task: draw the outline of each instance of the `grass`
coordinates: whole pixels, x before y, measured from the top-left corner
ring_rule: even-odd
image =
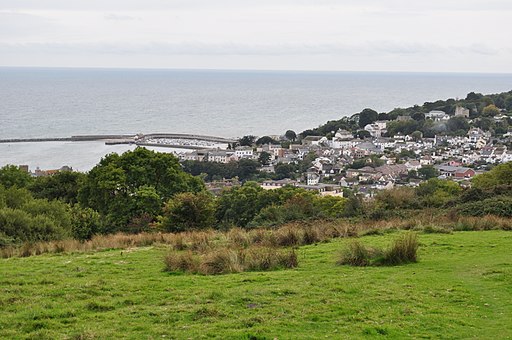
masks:
[[[489,231],[420,234],[419,262],[396,267],[353,267],[335,265],[337,251],[346,246],[352,239],[340,239],[300,247],[295,250],[300,264],[294,269],[265,272],[249,272],[210,276],[164,272],[162,259],[169,251],[169,246],[157,245],[128,249],[68,254],[64,253],[0,259],[0,339],[110,339],[115,338],[148,339],[165,338],[286,339],[388,337],[393,338],[512,338],[512,285],[512,256],[512,232],[493,230]],[[385,248],[402,232],[396,232],[360,237],[361,242],[370,247]]]
[[[338,261],[339,265],[365,266],[376,265],[393,266],[416,262],[417,262],[417,253],[419,246],[418,237],[416,233],[408,232],[407,233],[403,233],[396,238],[388,249],[384,250],[377,248],[364,246],[359,240],[355,240],[349,243],[341,253],[340,259]],[[380,235],[372,233],[371,235]]]
[[[235,228],[225,232],[214,230],[173,233],[149,232],[133,234],[96,235],[91,240],[83,242],[73,239],[45,242],[26,243],[22,245],[14,246],[0,247],[0,258],[37,256],[42,254],[53,253],[87,252],[110,249],[125,249],[146,246],[170,245],[175,251],[189,250],[201,253],[211,252],[220,247],[245,248],[252,246],[280,247],[299,246],[329,241],[334,238],[371,235],[381,235],[398,230],[414,230],[429,233],[449,233],[455,231],[500,230],[512,230],[512,219],[494,216],[470,217],[439,211],[424,210],[416,212],[414,216],[405,219],[371,220],[342,220],[290,222],[276,229],[257,228],[250,230]]]

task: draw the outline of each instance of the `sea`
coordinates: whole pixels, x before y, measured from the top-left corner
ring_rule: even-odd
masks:
[[[190,133],[229,137],[240,137],[246,135],[279,135],[290,129],[298,132],[370,108],[383,112],[439,99],[464,98],[468,92],[495,93],[512,90],[512,74],[410,73],[271,71],[125,69],[17,68],[0,68],[0,139],[21,138],[69,137],[76,135],[156,133]],[[78,171],[88,171],[105,155],[112,152],[122,153],[135,147],[127,145],[108,146],[101,142],[41,142],[37,143],[0,143],[0,166],[7,164],[27,164],[30,168],[55,169],[67,164]],[[153,148],[163,152],[184,152],[176,149]]]

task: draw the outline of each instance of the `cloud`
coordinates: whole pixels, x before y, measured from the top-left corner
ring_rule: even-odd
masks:
[[[450,46],[446,46],[431,44],[406,43],[389,41],[377,41],[358,44],[344,44],[340,43],[324,44],[257,44],[223,43],[218,44],[199,42],[165,43],[160,42],[140,43],[12,43],[0,43],[0,53],[44,53],[75,54],[79,53],[97,55],[105,54],[118,55],[134,54],[139,55],[221,55],[284,56],[321,55],[355,55],[366,56],[399,55],[403,56],[420,55],[472,54],[481,55],[493,55],[506,52],[506,49],[495,49],[482,44]]]
[[[104,16],[104,18],[107,20],[120,21],[124,21],[139,20],[142,18],[138,17],[126,15],[124,15],[113,13],[109,13]]]

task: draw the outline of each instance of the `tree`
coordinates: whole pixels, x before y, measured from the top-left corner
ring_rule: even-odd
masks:
[[[30,186],[29,189],[31,191],[35,198],[45,198],[49,200],[53,200],[58,199],[68,203],[74,204],[77,203],[79,187],[81,182],[85,179],[86,175],[82,173],[69,171],[62,171],[50,176],[44,176],[36,178]]]
[[[245,135],[247,136],[243,136],[239,141],[239,145],[242,146],[251,146],[254,144],[256,137],[252,135]]]
[[[438,170],[432,166],[427,165],[422,167],[417,171],[419,176],[424,179],[427,180],[431,178],[437,177],[439,174]]]
[[[204,183],[199,179],[188,174],[183,171],[176,157],[170,154],[153,152],[144,148],[138,148],[133,151],[129,151],[121,155],[111,154],[102,159],[88,174],[79,191],[79,201],[82,206],[91,208],[99,212],[106,220],[111,232],[125,230],[132,219],[148,214],[150,223],[161,211],[161,205],[176,194],[183,192],[199,192],[204,190]]]
[[[231,226],[246,227],[260,211],[260,210],[274,202],[273,201],[271,196],[273,194],[263,189],[255,182],[246,182],[243,186],[226,191],[218,198],[218,208],[216,212],[217,221],[226,226]]]
[[[370,132],[366,130],[361,130],[357,131],[357,137],[361,139],[370,138],[371,136]]]
[[[412,133],[411,134],[411,138],[412,136],[413,140],[417,142],[421,140],[423,136],[423,133],[420,131],[417,130]]]
[[[512,111],[512,95],[510,96],[508,96],[505,100],[505,109],[510,112]]]
[[[192,193],[187,192],[178,194],[168,201],[165,206],[163,215],[162,226],[166,231],[173,232],[204,229],[215,227],[215,216],[216,206],[214,198],[208,192]]]
[[[275,179],[280,180],[280,179],[289,178],[295,178],[295,176],[296,166],[295,166],[291,164],[282,163],[278,163],[275,167]]]
[[[93,235],[100,232],[101,224],[100,216],[97,212],[92,209],[88,208],[82,208],[78,205],[74,205],[71,210],[72,226],[72,232],[73,238],[83,241],[91,239]]]
[[[500,109],[493,104],[490,104],[483,108],[482,113],[485,117],[493,117],[500,114]]]
[[[485,189],[489,189],[493,188],[497,186],[512,185],[512,162],[506,162],[508,163],[501,164],[495,167],[486,173],[475,176],[472,180],[472,184],[474,188]]]
[[[363,128],[368,124],[370,124],[378,120],[378,113],[371,109],[367,108],[360,112],[359,117],[359,127]]]
[[[387,113],[379,113],[378,116],[378,120],[382,121],[386,121],[391,120],[391,118],[389,114]]]
[[[416,121],[424,121],[425,119],[425,114],[421,112],[415,112],[415,113],[411,115],[411,118],[415,120]]]
[[[295,141],[297,137],[296,133],[292,130],[287,130],[285,134],[285,136],[288,140]]]
[[[20,169],[20,168],[14,165],[6,165],[0,169],[0,184],[7,188],[15,186],[19,188],[24,188],[28,186],[33,180],[29,173]]]
[[[270,163],[272,155],[269,153],[264,151],[262,152],[261,152],[258,158],[258,162],[262,165],[267,165]]]
[[[476,101],[480,100],[483,96],[482,94],[478,93],[478,94],[474,92],[471,92],[467,94],[466,101]]]
[[[470,126],[467,120],[463,117],[451,117],[446,124],[448,131],[449,132],[463,135],[467,133],[470,127]]]
[[[456,182],[445,180],[441,180],[437,178],[432,178],[427,181],[420,184],[416,191],[421,198],[422,204],[427,207],[441,207],[452,201],[461,193],[462,189]]]
[[[268,136],[263,136],[256,141],[256,145],[274,144],[280,144],[277,141],[272,138]]]
[[[484,131],[488,131],[492,129],[495,125],[495,123],[493,119],[489,117],[482,117],[478,119],[477,119],[474,125]]]

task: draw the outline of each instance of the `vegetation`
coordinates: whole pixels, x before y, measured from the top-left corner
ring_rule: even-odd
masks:
[[[337,264],[344,265],[360,266],[383,265],[391,266],[417,262],[417,253],[419,245],[418,241],[417,234],[408,232],[408,233],[400,235],[386,251],[379,248],[372,248],[366,247],[356,240],[349,243],[348,247],[343,251]]]
[[[387,125],[388,135],[392,136],[398,134],[410,135],[415,132],[421,133],[423,137],[432,138],[436,135],[461,135],[466,133],[470,126],[467,120],[463,117],[454,117],[455,108],[459,106],[470,109],[470,119],[476,119],[475,125],[480,127],[487,131],[492,130],[497,134],[504,134],[512,124],[512,118],[508,118],[496,123],[490,118],[498,116],[503,112],[512,113],[512,91],[496,94],[486,95],[470,92],[465,99],[454,99],[440,100],[433,102],[426,102],[422,105],[417,105],[406,108],[396,108],[386,113],[380,113],[368,108],[350,117],[344,117],[339,120],[332,120],[316,128],[306,130],[299,134],[301,138],[312,135],[319,136],[326,136],[339,129],[347,130],[362,138],[367,136],[367,131],[361,132],[361,128],[378,120],[384,120],[389,121]],[[425,119],[425,114],[433,110],[440,110],[452,116],[448,122],[435,122],[429,119]],[[399,116],[410,116],[411,120],[395,120]]]
[[[230,338],[323,338],[383,336],[394,338],[467,338],[475,337],[508,338],[512,333],[510,321],[512,292],[509,283],[512,278],[509,250],[512,246],[510,233],[502,231],[465,232],[421,234],[420,261],[406,266],[394,267],[365,267],[335,266],[337,250],[346,246],[350,239],[305,246],[295,250],[299,263],[296,269],[262,272],[257,271],[213,276],[187,275],[163,271],[162,259],[170,251],[164,246],[143,247],[126,251],[108,250],[102,252],[49,255],[27,258],[0,259],[0,304],[3,312],[0,321],[0,338],[74,338],[81,339],[104,338],[198,338],[204,336]],[[397,237],[394,233],[361,237],[361,241],[369,247],[381,248]]]

